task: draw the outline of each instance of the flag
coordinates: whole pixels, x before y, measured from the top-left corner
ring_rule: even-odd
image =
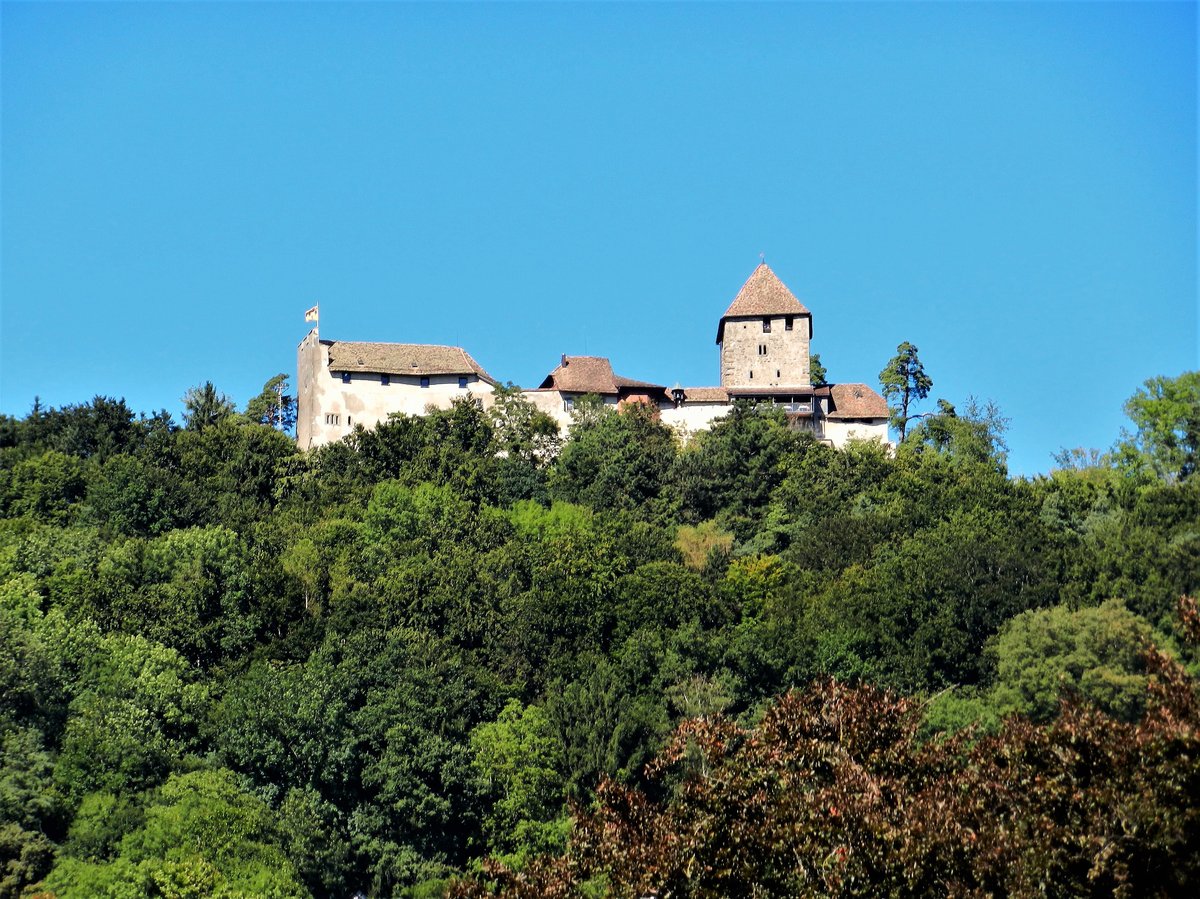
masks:
[[[318,321],[318,312],[319,306],[315,305],[305,312],[305,322],[314,322]]]

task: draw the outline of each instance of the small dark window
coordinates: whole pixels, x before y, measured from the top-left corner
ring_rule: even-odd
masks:
[[[426,388],[430,387],[430,378],[427,376],[421,376],[420,379],[420,388]]]
[[[347,384],[351,382],[351,372],[343,372],[341,378],[342,376],[342,382]]]
[[[381,374],[381,385],[386,386],[390,385],[390,375],[386,374]]]
[[[777,379],[781,377],[780,370],[777,370],[776,375]]]
[[[789,331],[793,330],[794,319],[793,316],[787,316],[785,320],[785,330]]]
[[[465,389],[468,385],[468,377],[464,375],[460,375],[458,379],[458,385],[460,389]]]
[[[352,425],[352,419],[348,414],[347,419],[347,424],[348,426]]]
[[[771,333],[771,320],[768,318],[764,318],[762,322],[762,329],[764,333]]]
[[[752,369],[749,373],[749,379],[753,379],[753,372]]]

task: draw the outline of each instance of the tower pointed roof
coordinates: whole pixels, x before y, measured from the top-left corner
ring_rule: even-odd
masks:
[[[741,288],[723,315],[718,328],[717,343],[722,342],[725,319],[739,317],[755,317],[779,315],[811,315],[809,311],[794,295],[765,262],[759,264]]]

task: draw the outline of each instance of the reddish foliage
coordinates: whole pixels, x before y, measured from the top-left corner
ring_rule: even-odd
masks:
[[[685,722],[647,773],[655,779],[682,769],[688,774],[667,803],[654,803],[641,793],[608,781],[600,787],[595,811],[579,814],[569,851],[564,858],[543,860],[522,874],[490,866],[491,883],[456,883],[451,896],[572,896],[589,878],[602,878],[616,897],[839,896],[1177,896],[1200,880],[1200,712],[1195,683],[1169,658],[1151,649],[1152,695],[1146,715],[1136,725],[1119,722],[1090,707],[1065,703],[1057,720],[1045,726],[1014,716],[997,735],[971,743],[968,736],[925,744],[916,737],[922,711],[915,702],[872,689],[825,682],[780,698],[757,727],[747,730],[726,721],[701,719]]]

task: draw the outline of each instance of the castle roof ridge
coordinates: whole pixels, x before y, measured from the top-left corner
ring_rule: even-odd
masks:
[[[321,341],[328,346],[330,372],[366,372],[394,375],[411,375],[418,376],[475,374],[482,380],[494,386],[497,382],[464,348],[456,346],[423,344],[368,342],[335,340]]]
[[[781,315],[812,315],[809,311],[795,296],[766,263],[762,262],[755,269],[743,285],[721,318],[718,328],[716,343],[722,343],[725,319],[733,318]]]

